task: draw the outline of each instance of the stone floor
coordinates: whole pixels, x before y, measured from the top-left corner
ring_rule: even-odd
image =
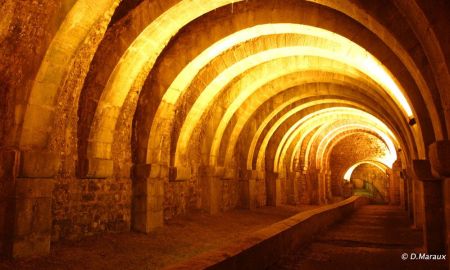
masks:
[[[76,242],[67,242],[53,245],[50,256],[28,260],[8,261],[0,261],[0,269],[62,269],[66,270],[75,269],[158,269],[182,261],[206,251],[214,249],[227,245],[248,234],[291,216],[301,211],[308,210],[316,206],[281,206],[276,208],[272,207],[261,208],[254,211],[242,210],[231,211],[212,216],[199,212],[172,220],[165,226],[148,235],[133,233],[124,233],[90,237]]]
[[[396,207],[376,205],[369,205],[361,208],[350,217],[334,227],[316,239],[311,245],[292,254],[273,267],[273,269],[331,270],[342,269],[380,270],[421,269],[431,270],[438,269],[449,269],[445,261],[437,262],[418,260],[401,260],[401,254],[421,253],[422,240],[421,231],[412,230],[405,212]]]

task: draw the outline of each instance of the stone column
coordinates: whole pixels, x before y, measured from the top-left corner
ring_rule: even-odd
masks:
[[[255,186],[256,190],[255,191],[256,207],[262,207],[267,205],[267,200],[266,181],[266,176],[264,171],[256,171],[256,182]]]
[[[408,210],[407,207],[407,199],[406,194],[407,190],[406,181],[403,170],[401,171],[400,172],[400,195],[399,193],[400,199],[400,205],[404,210]]]
[[[299,203],[299,188],[298,173],[296,172],[288,172],[287,175],[288,182],[290,183],[289,187],[286,191],[288,195],[287,202],[292,205],[298,205]]]
[[[424,195],[423,186],[423,182],[419,180],[419,178],[414,171],[413,176],[412,183],[413,195],[412,193],[413,199],[413,209],[414,227],[417,229],[422,229],[424,224],[424,198],[423,193]]]
[[[331,200],[333,197],[331,189],[331,172],[330,170],[326,170],[325,176],[326,182],[326,198],[328,198],[328,200]]]
[[[400,179],[401,165],[400,161],[397,161],[393,163],[392,170],[389,170],[390,185],[389,186],[389,196],[390,198],[389,203],[392,205],[399,205],[400,203]]]
[[[16,150],[10,150],[8,151],[0,151],[0,186],[1,184],[0,193],[0,254],[11,254],[11,240],[14,215],[15,183],[19,169],[19,164],[20,152]]]
[[[450,258],[450,249],[449,251],[450,243],[450,140],[443,141],[439,141],[434,143],[429,146],[429,155],[431,166],[433,176],[434,176],[443,180],[442,187],[443,191],[444,210],[446,226],[445,227],[446,232],[445,233],[447,238],[446,242],[447,254],[448,254],[447,258]]]
[[[44,178],[40,179],[28,178],[18,178],[16,182],[15,203],[14,234],[12,249],[12,257],[16,258],[21,257],[29,257],[49,254],[52,228],[52,213],[51,209],[52,199],[52,193],[54,186],[54,180]]]
[[[297,174],[299,185],[299,200],[300,204],[310,204],[310,193],[308,181],[307,175],[308,177],[308,172],[307,167],[304,167],[302,171]]]
[[[202,182],[202,208],[211,214],[216,214],[220,212],[220,208],[222,199],[222,183],[221,179],[223,175],[224,171],[223,167],[205,166],[201,166],[199,169],[199,175]]]
[[[79,161],[77,165],[77,173],[79,178],[100,179],[111,177],[113,174],[113,161],[109,159],[88,158]]]
[[[414,220],[414,196],[413,183],[413,179],[411,175],[408,171],[409,170],[404,170],[404,174],[406,183],[406,187],[407,205],[408,215],[410,219],[410,220]]]
[[[318,189],[318,196],[319,204],[327,204],[326,183],[326,171],[320,171],[317,173]]]
[[[432,176],[430,162],[427,160],[413,160],[414,171],[416,176],[423,184],[424,215],[424,224],[423,228],[424,242],[427,253],[432,254],[446,254],[446,231],[443,196],[442,179],[434,177]]]
[[[138,164],[133,166],[132,211],[132,229],[139,232],[148,233],[158,227],[163,226],[163,211],[164,189],[164,179],[167,179],[169,174],[168,166],[159,164]]]
[[[277,204],[276,205],[286,204],[287,202],[287,196],[286,192],[287,188],[286,187],[287,181],[287,177],[285,172],[279,172],[278,175],[276,182],[277,183],[276,196],[277,200]]]
[[[20,152],[20,159],[16,160],[20,165],[18,177],[14,179],[15,183],[15,190],[12,199],[10,200],[12,208],[7,218],[11,219],[8,227],[9,233],[7,253],[14,258],[27,257],[45,255],[50,252],[50,246],[52,227],[52,194],[54,186],[54,179],[59,171],[60,165],[59,157],[55,153],[44,151],[29,151],[27,152]]]
[[[239,179],[240,183],[241,193],[241,202],[243,207],[247,209],[255,209],[256,207],[256,182],[257,174],[256,170],[241,170]]]
[[[281,204],[281,185],[280,180],[278,177],[278,173],[267,171],[265,172],[266,180],[266,187],[267,201],[267,205],[272,206],[276,206]]]

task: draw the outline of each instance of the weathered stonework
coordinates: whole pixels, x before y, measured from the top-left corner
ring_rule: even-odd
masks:
[[[131,179],[59,179],[55,185],[53,193],[52,215],[53,217],[52,241],[58,241],[62,239],[79,239],[86,236],[107,232],[120,232],[130,230],[131,206]]]

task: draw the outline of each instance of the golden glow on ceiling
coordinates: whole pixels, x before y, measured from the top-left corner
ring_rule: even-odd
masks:
[[[320,100],[308,102],[300,105],[294,108],[279,118],[271,127],[267,133],[261,145],[260,149],[266,147],[271,137],[281,124],[286,121],[289,117],[300,111],[312,106],[320,104],[335,102],[339,102],[343,103],[345,101],[334,99],[335,100],[325,99],[324,100]],[[252,171],[252,165],[257,144],[261,135],[263,131],[275,114],[270,114],[263,122],[259,127],[252,139],[249,150],[247,160],[247,169]],[[316,112],[312,114],[309,116],[311,117],[315,115],[320,113]],[[306,121],[306,119],[302,121]]]
[[[233,128],[226,147],[224,166],[233,166],[230,163],[233,159],[234,150],[240,133],[244,127],[245,124],[251,116],[254,111],[248,111],[253,108],[257,108],[271,97],[270,96],[261,94],[256,97],[254,94],[253,99],[248,99],[244,105],[239,110],[244,111],[245,112],[240,112],[238,117],[236,117],[236,123]],[[270,92],[272,96],[278,95],[280,93],[285,90],[295,86],[299,87],[306,83],[336,83],[346,85],[347,87],[351,86],[344,81],[340,81],[335,78],[318,76],[317,74],[304,74],[302,73],[295,76],[295,80],[288,80],[288,82],[284,82],[280,85],[279,81],[273,82],[268,82],[265,86],[258,89],[258,94]],[[312,97],[313,93],[307,93],[312,86],[316,95],[321,93],[317,91],[324,90],[328,89],[321,87],[319,90],[315,85],[311,85],[307,88],[299,88],[300,93],[276,107],[270,113],[260,124],[257,133],[263,130],[272,118],[285,108],[295,102],[308,97]],[[210,157],[213,159],[209,164],[217,164],[217,160],[214,159],[219,156],[219,146],[213,147],[212,148]],[[336,70],[334,75],[338,75],[339,70]],[[219,144],[223,145],[223,138]],[[252,106],[249,110],[246,105]],[[216,136],[218,136],[216,131]]]
[[[295,134],[292,138],[291,135],[296,129],[309,120],[314,118],[319,115],[327,117],[327,116],[350,110],[352,108],[344,107],[332,107],[313,112],[307,115],[302,118],[289,128],[289,129],[284,135],[280,142],[275,155],[274,164],[278,164],[278,161],[280,154],[285,154],[286,150],[282,152],[285,145],[289,145],[295,137]],[[256,166],[257,169],[262,170],[264,169],[264,165],[265,151],[270,139],[275,132],[278,128],[287,118],[296,113],[306,108],[306,106],[299,106],[284,115],[274,124],[266,135],[259,149],[257,157]],[[253,157],[255,149],[250,149],[249,154],[247,161],[247,166],[252,165]],[[356,105],[355,103],[348,101],[344,101],[340,100],[339,103],[346,103]],[[321,101],[319,101],[315,101],[317,105]]]
[[[110,0],[97,0],[93,6],[91,0],[77,0],[59,27],[58,31],[51,42],[37,73],[30,95],[28,108],[29,112],[25,113],[20,145],[27,147],[40,145],[41,147],[47,144],[49,129],[52,124],[53,107],[68,67],[73,66],[71,62],[79,51],[79,47],[91,33],[93,28],[98,28],[102,26],[106,28],[107,23],[106,19],[102,23],[102,17],[105,17],[105,13],[111,12],[112,13],[118,4],[118,1]],[[38,120],[34,115],[39,115]]]
[[[367,130],[371,131],[375,133],[382,138],[382,140],[386,146],[388,151],[384,156],[378,158],[385,164],[392,169],[392,165],[397,159],[397,155],[396,148],[393,142],[390,137],[386,135],[386,133],[373,126],[352,123],[346,125],[340,126],[328,132],[323,138],[319,144],[318,150],[316,156],[316,162],[317,162],[316,166],[318,166],[320,161],[325,155],[325,151],[328,147],[329,143],[338,135],[343,132],[347,131],[350,129],[356,129]]]
[[[295,146],[294,145],[289,165],[290,170],[294,170],[294,160],[300,150],[303,141],[308,135],[311,132],[318,127],[322,125],[319,130],[316,130],[314,136],[322,133],[321,129],[328,128],[331,126],[336,125],[337,127],[326,134],[318,145],[316,153],[316,167],[324,168],[328,165],[324,161],[326,158],[325,149],[329,152],[333,146],[328,147],[329,143],[334,140],[335,137],[342,133],[353,129],[368,130],[382,136],[382,135],[387,137],[387,141],[383,141],[385,144],[389,153],[385,153],[383,157],[378,158],[387,164],[391,164],[393,158],[394,162],[397,158],[397,154],[394,147],[389,148],[388,145],[393,144],[391,139],[384,132],[380,130],[380,127],[372,126],[374,124],[361,119],[353,119],[351,124],[347,124],[341,125],[338,120],[331,122],[326,121],[331,119],[329,116],[321,119],[317,117],[306,123],[295,132],[302,134]],[[284,161],[287,151],[286,149],[280,156],[280,160],[278,164],[274,163],[274,168],[278,168],[279,173],[284,170]],[[308,167],[310,151],[310,147],[314,141],[314,138],[310,138],[307,147],[304,159],[304,167]],[[295,139],[297,135],[290,137]],[[357,130],[354,132],[363,132]]]
[[[349,181],[351,180],[351,176],[354,170],[359,166],[363,164],[369,164],[374,166],[378,168],[383,172],[386,172],[386,167],[382,167],[387,165],[382,162],[383,161],[375,160],[365,160],[356,163],[349,168],[344,175],[344,177],[343,177],[345,181]]]
[[[356,122],[360,121],[367,122],[369,125],[376,126],[388,134],[397,141],[391,130],[381,121],[379,119],[368,113],[358,109],[343,107],[333,107],[314,112],[301,119],[291,127],[285,134],[280,142],[276,152],[274,163],[274,170],[278,170],[279,159],[284,161],[284,157],[286,154],[289,147],[300,131],[299,126],[310,120],[313,126],[316,120],[311,118],[316,116],[324,113],[329,114],[329,121],[336,117],[340,120],[347,119]],[[262,168],[262,163],[264,159],[265,148],[260,147],[257,164],[257,168]],[[387,136],[383,136],[383,139],[387,140],[387,143],[393,141]],[[308,160],[307,156],[305,156],[305,163],[307,167]],[[268,143],[269,138],[264,138]],[[307,150],[306,155],[310,154]],[[263,145],[266,147],[267,143]],[[395,147],[393,149],[395,154]]]
[[[178,142],[175,159],[175,165],[180,164],[180,159],[185,156],[192,133],[196,126],[191,123],[198,123],[201,117],[208,107],[211,106],[212,102],[219,92],[237,76],[249,69],[263,63],[274,59],[292,56],[303,55],[322,57],[348,64],[366,74],[370,76],[373,71],[360,66],[355,56],[337,54],[336,52],[324,50],[320,48],[304,46],[294,46],[292,47],[286,47],[264,51],[248,57],[236,63],[221,73],[206,87],[194,104],[191,110],[188,114],[183,125]],[[268,79],[273,79],[280,76],[288,71],[290,67],[284,66],[283,69],[278,69],[271,73],[269,78],[265,76],[259,79],[259,83],[254,81],[257,78],[250,78],[249,84],[241,84],[237,86],[243,89],[240,94],[230,106],[224,116],[224,119],[218,129],[218,135],[215,139],[214,146],[219,147],[221,136],[233,114],[246,99],[255,91],[265,83]],[[369,57],[363,61],[367,62],[371,58],[370,54],[365,56]],[[216,148],[211,152],[217,152]],[[307,66],[309,63],[302,63]],[[215,156],[212,161],[216,160]]]
[[[184,0],[166,12],[145,29],[130,47],[112,73],[99,103],[95,118],[101,118],[97,121],[94,121],[97,125],[90,137],[92,142],[105,143],[112,143],[113,131],[118,115],[117,111],[122,105],[130,89],[135,85],[139,91],[142,81],[137,81],[139,77],[146,77],[139,74],[147,74],[164,46],[179,28],[216,5],[217,1],[207,1],[207,4],[200,4],[201,8],[195,12],[188,13],[190,16],[170,16],[184,13],[189,5]],[[391,78],[383,66],[374,70],[378,72],[371,73],[372,67],[382,65],[366,51],[358,45],[343,37],[323,29],[308,26],[292,24],[276,24],[250,28],[236,33],[218,42],[208,49],[185,68],[171,86],[163,99],[167,103],[174,104],[181,93],[192,80],[192,74],[197,74],[200,68],[222,52],[232,46],[242,42],[248,37],[255,37],[272,33],[300,33],[328,39],[333,42],[341,43],[330,48],[333,53],[323,51],[315,54],[317,56],[331,58],[346,63],[351,63],[357,68],[364,70],[366,74],[371,75],[383,86],[393,86],[393,80],[383,83],[384,79]],[[398,87],[386,89],[402,107],[406,113],[410,115],[409,105],[404,103],[405,98],[399,98]],[[222,82],[228,81],[226,77],[233,75],[225,72],[226,75],[220,75],[213,82],[211,87]],[[208,99],[209,93],[198,99],[198,105],[209,104]],[[203,111],[194,106],[193,111]],[[191,126],[193,122],[188,121],[186,125]],[[163,32],[159,25],[165,25]],[[197,120],[200,118],[195,116],[193,120]],[[157,117],[164,112],[160,112]]]

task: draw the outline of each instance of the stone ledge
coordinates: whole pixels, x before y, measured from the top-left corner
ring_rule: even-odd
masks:
[[[55,154],[55,153],[47,151],[21,151],[20,154],[20,164],[19,177],[24,178],[52,178],[56,176],[59,171],[61,164],[60,157]]]
[[[413,170],[416,177],[417,177],[419,181],[437,181],[442,179],[437,178],[432,175],[431,166],[429,160],[413,160]]]
[[[46,178],[42,179],[30,178],[16,178],[16,185],[15,196],[19,198],[51,198],[54,186],[54,180]]]
[[[169,170],[168,166],[159,164],[134,164],[132,168],[132,178],[145,179],[159,179],[163,178],[168,177],[169,174]]]
[[[80,178],[103,179],[111,177],[113,174],[113,161],[108,159],[89,158],[91,159],[86,159],[79,161],[78,166],[78,173]]]
[[[437,177],[450,177],[450,141],[446,140],[447,141],[438,141],[434,143],[429,146],[429,157],[432,169],[432,173]]]
[[[191,168],[189,167],[170,167],[169,170],[169,181],[176,182],[180,182],[189,180],[191,177]]]
[[[341,219],[362,205],[367,204],[368,199],[363,197],[354,196],[338,203],[303,212],[258,231],[246,238],[226,247],[209,252],[204,253],[189,260],[175,265],[169,266],[166,270],[219,269],[224,269],[228,270],[237,269],[265,269],[274,264],[280,258],[294,249],[306,244],[310,242],[315,234]],[[271,253],[270,257],[264,256]]]

